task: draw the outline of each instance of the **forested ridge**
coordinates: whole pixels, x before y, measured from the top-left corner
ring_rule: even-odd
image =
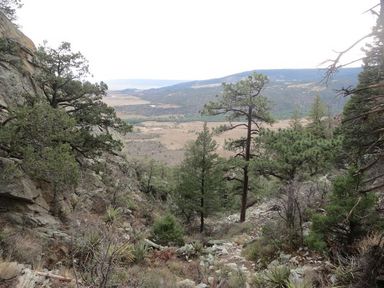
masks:
[[[222,83],[220,92],[201,107],[201,115],[220,117],[226,123],[211,131],[205,122],[195,139],[186,145],[182,164],[170,167],[151,158],[143,159],[124,153],[125,134],[132,132],[133,126],[118,117],[114,109],[102,101],[109,89],[104,82],[94,83],[89,80],[89,63],[81,53],[73,50],[70,43],[64,42],[54,48],[46,44],[36,47],[13,23],[22,4],[19,0],[0,0],[0,287],[197,287],[305,288],[310,287],[384,287],[384,184],[383,163],[384,102],[384,0],[374,7],[367,7],[377,18],[376,24],[364,39],[369,38],[357,84],[343,83],[336,93],[347,100],[342,113],[333,115],[320,95],[315,95],[306,115],[298,106],[291,112],[289,127],[277,129],[267,128],[276,120],[273,114],[274,103],[265,95],[271,80],[260,71],[248,73],[239,79]],[[244,131],[243,136],[226,140],[225,146],[231,157],[220,157],[214,136],[234,130]],[[335,73],[344,66],[343,59],[349,47],[331,60],[323,81],[331,82]],[[362,42],[351,38],[352,47]]]

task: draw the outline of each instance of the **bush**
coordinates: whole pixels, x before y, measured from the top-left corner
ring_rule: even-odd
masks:
[[[256,288],[273,288],[302,287],[300,286],[296,286],[291,282],[289,281],[290,271],[289,267],[283,266],[276,266],[269,270],[265,270],[261,272],[255,273],[251,279],[251,287]]]
[[[183,237],[183,230],[179,223],[177,222],[175,217],[171,214],[167,214],[167,215],[156,220],[155,221],[152,228],[153,240],[157,243],[163,245],[178,245],[180,246],[184,244]]]
[[[327,245],[325,241],[324,240],[324,235],[321,233],[311,230],[308,236],[306,237],[305,238],[305,244],[312,249],[317,251],[319,252],[326,251],[327,249]]]
[[[140,241],[134,245],[133,256],[134,254],[134,262],[137,264],[141,263],[144,261],[148,254],[149,248],[147,244],[143,241]]]
[[[233,271],[229,276],[228,283],[228,287],[231,288],[245,288],[246,286],[246,275],[240,270],[236,270],[238,271]]]
[[[376,201],[376,197],[373,193],[359,194],[359,177],[352,168],[347,174],[336,178],[333,184],[333,190],[329,204],[325,207],[326,215],[318,214],[313,215],[313,221],[312,230],[307,239],[308,245],[315,249],[325,251],[326,243],[331,246],[342,252],[351,252],[354,242],[359,239],[370,231],[379,226],[381,222],[374,208]]]
[[[268,244],[268,240],[264,238],[261,238],[248,245],[247,245],[243,251],[243,254],[247,260],[256,261],[254,262],[259,261],[260,262],[262,266],[266,266],[277,256],[277,252],[278,252],[276,248],[273,244],[269,243]]]
[[[290,274],[290,270],[288,267],[284,266],[276,266],[270,270],[266,273],[267,281],[272,284],[272,287],[279,288],[286,288],[288,283]]]

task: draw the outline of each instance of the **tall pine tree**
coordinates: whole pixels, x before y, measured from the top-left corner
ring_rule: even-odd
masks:
[[[251,150],[253,137],[258,134],[262,123],[272,123],[273,121],[269,113],[270,109],[268,99],[261,94],[268,80],[267,77],[261,74],[254,73],[246,78],[234,84],[223,84],[223,93],[218,99],[205,105],[204,113],[211,115],[225,115],[229,125],[222,126],[218,131],[222,132],[239,128],[245,128],[245,137],[230,141],[228,147],[238,153],[235,155],[241,159],[240,164],[242,172],[242,186],[241,201],[240,222],[244,222],[246,214],[248,193],[249,189],[249,164],[252,154]],[[231,123],[234,121],[241,121],[241,123]]]
[[[200,232],[204,232],[204,221],[207,215],[216,211],[218,207],[219,199],[219,193],[222,186],[223,172],[218,168],[219,156],[215,153],[217,146],[216,142],[212,139],[212,134],[209,130],[206,123],[204,123],[203,131],[199,133],[196,140],[188,145],[186,150],[185,157],[179,171],[179,184],[176,193],[176,203],[180,211],[188,220],[192,220],[195,215],[199,215],[200,219]]]

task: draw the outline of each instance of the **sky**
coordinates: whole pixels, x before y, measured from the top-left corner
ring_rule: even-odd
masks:
[[[62,41],[70,42],[74,51],[80,51],[89,60],[91,71],[96,81],[116,79],[170,79],[185,80],[208,79],[256,69],[303,68],[317,68],[321,62],[335,56],[335,51],[344,50],[357,39],[369,32],[374,23],[374,17],[369,13],[363,12],[375,5],[379,0],[200,0],[23,0],[24,5],[18,12],[18,24],[23,32],[37,44],[42,44],[45,39],[49,46],[56,47]],[[348,57],[359,57],[360,50],[356,48]]]

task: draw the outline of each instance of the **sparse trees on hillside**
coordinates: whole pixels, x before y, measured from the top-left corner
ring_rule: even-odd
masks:
[[[212,134],[209,130],[206,123],[204,123],[203,131],[199,133],[197,139],[188,145],[185,154],[185,158],[179,170],[179,183],[175,192],[175,197],[176,203],[181,213],[187,220],[191,220],[196,214],[200,216],[200,232],[204,232],[204,221],[207,216],[214,213],[219,206],[220,199],[219,194],[222,187],[223,175],[222,171],[218,168],[219,156],[215,153],[217,146],[216,142],[212,138]]]
[[[95,159],[103,153],[114,153],[120,149],[122,144],[111,135],[111,129],[121,132],[130,131],[130,126],[116,116],[114,109],[102,102],[102,97],[106,94],[107,86],[102,83],[93,84],[83,79],[88,75],[88,65],[86,59],[79,53],[72,53],[69,43],[62,43],[57,50],[41,46],[36,54],[37,73],[33,76],[37,88],[26,95],[23,105],[16,106],[2,107],[6,112],[6,119],[1,122],[0,137],[0,150],[5,157],[16,158],[26,173],[36,179],[48,182],[52,185],[53,201],[53,213],[57,216],[59,209],[57,203],[61,193],[76,184],[80,166],[85,158]]]
[[[268,81],[267,77],[261,74],[254,73],[246,78],[234,84],[223,84],[223,92],[218,99],[205,105],[204,109],[204,113],[210,115],[217,115],[224,114],[229,124],[221,127],[220,132],[241,128],[245,128],[245,137],[236,140],[232,140],[228,143],[228,147],[237,153],[235,157],[239,157],[241,160],[242,180],[238,179],[242,182],[241,208],[240,215],[240,222],[245,222],[247,203],[247,199],[249,188],[249,162],[253,155],[251,149],[252,138],[259,133],[261,123],[272,123],[272,119],[269,113],[269,102],[262,94],[263,89]],[[241,121],[241,123],[231,123],[234,121]]]

